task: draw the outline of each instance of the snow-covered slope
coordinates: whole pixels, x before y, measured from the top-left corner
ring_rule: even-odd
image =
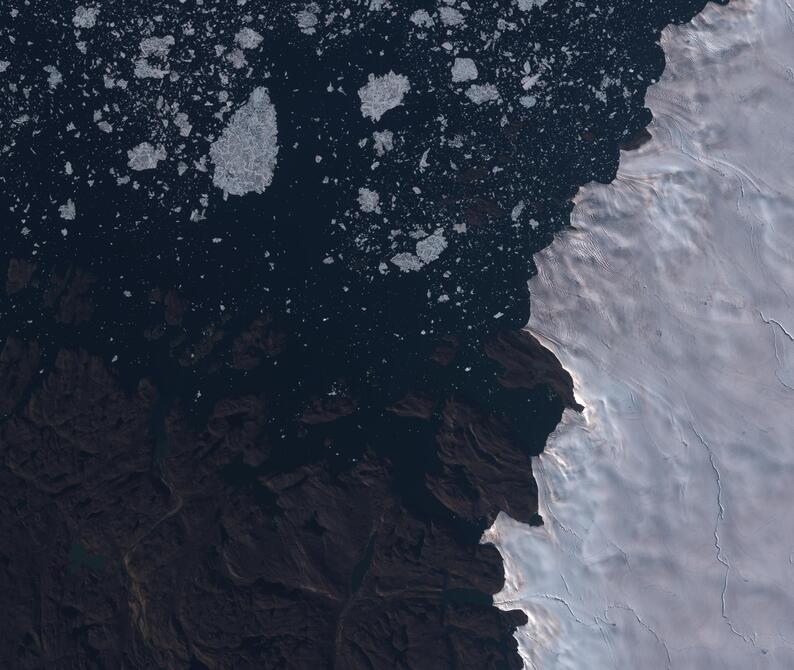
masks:
[[[622,154],[618,178],[610,185],[590,185],[579,194],[572,229],[536,258],[540,272],[533,281],[531,330],[553,350],[574,378],[583,416],[568,412],[535,466],[545,526],[531,529],[502,516],[484,538],[495,542],[505,558],[508,581],[498,599],[506,607],[526,609],[531,621],[519,634],[527,666],[557,670],[652,668],[711,670],[794,667],[794,122],[794,12],[785,0],[733,0],[726,8],[710,4],[690,25],[668,28],[662,37],[668,65],[661,81],[650,89],[647,104],[653,111],[652,140],[637,151]]]

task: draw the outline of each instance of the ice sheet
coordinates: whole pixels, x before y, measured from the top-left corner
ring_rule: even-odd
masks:
[[[648,93],[653,140],[636,151],[622,154],[618,178],[610,185],[589,185],[579,194],[570,230],[536,258],[540,273],[531,281],[532,315],[528,328],[553,350],[573,376],[584,415],[567,412],[535,466],[545,526],[531,529],[502,515],[483,539],[495,541],[506,560],[507,584],[497,599],[505,608],[522,607],[531,620],[518,634],[526,667],[551,669],[674,668],[704,670],[794,668],[794,247],[794,33],[794,13],[785,0],[734,0],[726,7],[710,5],[689,25],[667,28],[662,39],[668,62],[663,78]]]

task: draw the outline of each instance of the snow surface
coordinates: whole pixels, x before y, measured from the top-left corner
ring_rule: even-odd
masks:
[[[734,0],[726,7],[710,5],[689,25],[665,29],[662,42],[669,62],[661,81],[649,90],[653,140],[636,151],[623,154],[617,179],[610,185],[589,185],[578,197],[570,231],[536,257],[539,273],[531,282],[532,315],[528,328],[547,344],[573,376],[583,415],[567,411],[542,456],[534,461],[544,527],[528,527],[502,515],[483,538],[496,543],[505,559],[507,583],[495,600],[506,609],[524,608],[531,622],[517,633],[526,667],[558,670],[648,668],[739,670],[794,668],[794,185],[794,136],[789,113],[794,107],[792,13],[785,0]]]

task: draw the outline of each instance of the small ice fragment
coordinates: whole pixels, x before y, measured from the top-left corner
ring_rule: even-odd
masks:
[[[235,36],[235,41],[239,46],[240,48],[245,50],[257,48],[263,40],[263,36],[254,30],[248,27],[243,27]]]
[[[391,262],[398,267],[404,272],[419,271],[424,265],[421,259],[410,253],[405,252],[398,254],[391,258]]]
[[[436,260],[447,247],[447,243],[443,233],[443,229],[439,228],[431,235],[422,240],[418,241],[416,245],[416,255],[426,264]]]
[[[143,142],[127,152],[128,158],[128,165],[131,169],[139,171],[152,169],[156,168],[159,161],[163,160],[167,157],[167,153],[162,144],[156,148],[151,144],[147,142]]]
[[[154,56],[161,58],[167,57],[170,50],[175,44],[175,38],[171,35],[167,35],[163,37],[151,37],[142,39],[139,46],[141,57],[146,58]]]
[[[60,206],[59,211],[60,217],[65,220],[74,220],[76,217],[76,207],[74,202],[72,199],[68,199],[66,204]]]
[[[517,0],[518,8],[522,11],[528,12],[535,7],[540,8],[545,4],[547,0]]]
[[[304,9],[300,11],[295,15],[298,26],[302,33],[309,35],[316,33],[316,27],[319,22],[318,15],[320,11],[320,7],[315,3],[313,2],[306,5]]]
[[[387,152],[392,150],[394,146],[393,141],[394,137],[392,131],[386,130],[382,131],[377,131],[373,132],[374,148],[378,156],[382,157]]]
[[[62,83],[63,79],[62,74],[58,71],[56,67],[51,65],[44,66],[44,71],[48,73],[48,87],[52,90]]]
[[[439,13],[442,23],[447,26],[456,26],[464,23],[464,16],[460,11],[452,7],[444,6],[439,9]]]
[[[420,9],[413,12],[410,18],[411,22],[420,27],[428,28],[433,26],[434,22],[432,18],[428,12],[424,9]]]
[[[100,8],[95,6],[87,7],[80,5],[76,7],[72,22],[75,27],[88,29],[94,27],[96,23],[97,16]]]
[[[472,84],[466,91],[466,96],[474,103],[478,105],[485,103],[498,101],[500,97],[498,89],[493,84]]]
[[[367,188],[359,188],[358,202],[361,211],[365,213],[379,212],[380,195],[376,192]]]
[[[511,218],[514,222],[518,220],[521,214],[525,208],[525,204],[523,199],[516,204],[512,210],[511,214]]]
[[[364,117],[368,117],[378,122],[384,113],[401,105],[405,94],[410,90],[410,83],[407,77],[391,71],[384,75],[378,76],[370,74],[367,83],[359,89],[358,94],[361,101],[361,112]]]
[[[455,58],[451,71],[453,82],[459,82],[475,80],[478,76],[478,70],[474,61],[470,58]]]
[[[174,123],[179,130],[181,136],[185,137],[189,136],[193,126],[189,122],[189,117],[183,112],[178,112],[174,118]]]

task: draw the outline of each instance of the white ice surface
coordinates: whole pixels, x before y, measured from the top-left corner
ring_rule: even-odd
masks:
[[[373,122],[379,121],[385,113],[403,104],[404,96],[410,91],[410,83],[408,77],[391,71],[386,74],[379,76],[369,74],[367,83],[358,90],[358,95],[360,99],[360,107],[362,116],[371,118]]]
[[[532,529],[502,515],[484,537],[495,542],[505,558],[507,585],[495,599],[506,609],[521,607],[531,619],[518,635],[526,667],[559,670],[648,669],[741,670],[794,668],[794,126],[794,13],[785,0],[734,0],[726,7],[710,5],[689,25],[665,29],[662,42],[669,62],[662,80],[649,90],[647,104],[653,111],[652,140],[637,151],[622,154],[618,178],[610,185],[589,185],[577,199],[572,229],[535,258],[540,272],[532,282],[532,316],[528,328],[546,343],[572,375],[584,415],[567,412],[535,467],[544,526]]]
[[[238,108],[218,139],[213,142],[210,148],[210,158],[214,165],[213,184],[227,194],[240,196],[251,192],[261,194],[272,182],[279,152],[276,110],[265,87],[258,87],[253,90],[247,102]]]

